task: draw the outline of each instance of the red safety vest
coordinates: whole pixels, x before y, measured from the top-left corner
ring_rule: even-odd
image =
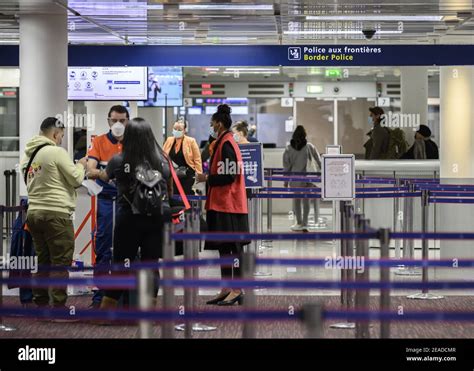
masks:
[[[206,210],[212,210],[220,212],[246,214],[248,213],[247,200],[243,170],[243,166],[241,166],[233,182],[230,184],[222,186],[209,187],[205,206]],[[238,164],[242,165],[242,158],[240,150],[238,146],[234,140],[231,132],[226,132],[222,137],[217,139],[218,142],[214,150],[210,167],[210,174],[213,175],[218,174],[218,168],[219,164],[222,160],[222,147],[227,141],[231,144],[236,154]]]

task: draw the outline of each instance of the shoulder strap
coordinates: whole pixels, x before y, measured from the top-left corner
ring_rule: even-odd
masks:
[[[24,182],[26,186],[27,184],[27,179],[29,168],[30,168],[35,157],[39,151],[40,150],[44,147],[50,145],[49,143],[44,143],[36,148],[30,157],[29,161],[26,168],[25,167],[24,178]]]
[[[162,156],[165,157],[169,164],[170,171],[174,181],[178,189],[178,191],[183,202],[185,206],[185,210],[187,210],[191,208],[187,197],[177,176],[172,162],[169,156],[161,150],[161,148],[155,139],[155,143]],[[173,144],[173,146],[176,140],[176,138]]]
[[[190,209],[190,205],[187,197],[183,189],[180,181],[179,178],[178,178],[169,158],[167,158],[169,163],[170,171],[172,175],[174,182],[178,189],[178,191],[185,206],[185,210],[186,210]]]

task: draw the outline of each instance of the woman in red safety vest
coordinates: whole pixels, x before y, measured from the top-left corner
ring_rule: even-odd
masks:
[[[230,114],[232,109],[227,105],[222,103],[218,108],[211,121],[211,130],[217,139],[209,146],[211,156],[209,170],[209,174],[197,174],[198,181],[207,182],[207,200],[205,205],[208,228],[208,232],[232,232],[249,233],[247,202],[241,152],[233,137],[233,133],[230,129],[232,122]],[[243,245],[249,244],[249,241],[228,242],[212,241],[206,241],[205,248],[219,251],[221,257],[235,256],[239,260]],[[206,304],[231,305],[237,303],[242,304],[243,294],[241,289],[222,288],[221,292]],[[221,273],[222,279],[240,278],[240,263],[237,259],[232,266],[221,266]]]

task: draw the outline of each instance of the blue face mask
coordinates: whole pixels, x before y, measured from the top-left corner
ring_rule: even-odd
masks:
[[[233,137],[236,143],[239,143],[240,139],[240,135],[236,133],[235,134],[234,132]]]
[[[215,132],[212,126],[211,126],[209,130],[209,135],[214,138],[216,139],[218,135],[217,132]]]
[[[183,131],[177,130],[173,130],[173,136],[176,138],[181,138],[183,135],[184,134]]]
[[[369,125],[373,125],[373,121],[371,116],[368,116],[368,123]]]

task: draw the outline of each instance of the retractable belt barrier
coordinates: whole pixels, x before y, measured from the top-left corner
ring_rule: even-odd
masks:
[[[71,285],[91,285],[114,289],[137,288],[139,293],[139,311],[76,311],[77,318],[86,318],[116,320],[133,320],[139,322],[139,336],[145,338],[152,336],[151,321],[163,321],[162,337],[173,337],[174,328],[171,322],[184,321],[184,325],[177,326],[185,331],[185,337],[192,337],[192,331],[202,331],[216,328],[193,322],[200,320],[305,320],[309,337],[322,337],[322,320],[343,319],[347,322],[335,324],[336,328],[353,328],[357,338],[369,338],[369,321],[381,320],[380,337],[390,337],[390,322],[395,320],[440,321],[474,321],[474,312],[418,312],[406,313],[402,316],[390,309],[390,290],[421,290],[421,294],[416,294],[408,297],[421,299],[441,297],[430,294],[428,290],[470,290],[474,288],[474,281],[428,281],[428,268],[474,268],[474,259],[452,259],[428,260],[428,240],[474,240],[474,232],[429,232],[427,223],[429,203],[474,203],[474,185],[439,185],[436,179],[393,179],[370,177],[358,177],[357,184],[396,184],[388,187],[358,187],[356,198],[407,198],[421,197],[422,203],[422,232],[415,232],[407,229],[403,232],[392,232],[388,229],[373,229],[363,215],[355,213],[353,206],[346,202],[341,202],[341,232],[274,233],[268,228],[269,233],[199,233],[200,201],[205,200],[206,196],[190,196],[189,200],[193,202],[190,215],[186,215],[185,233],[175,233],[168,224],[163,232],[164,260],[160,262],[148,262],[134,263],[128,269],[118,265],[109,266],[108,271],[123,271],[124,275],[116,275],[67,279],[35,277],[0,278],[0,283],[36,287],[45,287]],[[201,240],[213,241],[272,240],[341,240],[342,258],[360,257],[364,259],[364,267],[370,268],[379,267],[381,272],[380,281],[370,281],[369,269],[343,268],[340,281],[302,280],[257,280],[252,277],[256,266],[325,266],[327,259],[260,258],[256,251],[246,252],[240,257],[244,274],[243,279],[198,279],[198,267],[232,265],[236,258],[199,259]],[[303,309],[290,316],[287,311],[259,311],[254,309],[256,302],[254,290],[263,288],[284,289],[341,289],[341,305],[345,308],[338,311],[329,310],[318,304],[305,304]],[[247,289],[244,310],[236,312],[211,312],[202,313],[195,311],[198,287],[219,287]],[[319,187],[271,187],[271,181],[293,181],[318,182],[319,177],[284,176],[285,172],[267,168],[268,187],[252,194],[253,199],[292,198],[321,198]],[[422,259],[407,258],[390,260],[388,253],[390,239],[410,241],[417,239],[422,240]],[[6,328],[1,317],[19,313],[28,316],[60,317],[69,315],[55,309],[25,309],[4,307],[0,291],[0,330]],[[401,266],[422,267],[422,282],[390,282],[389,269]],[[163,277],[156,282],[163,287],[163,310],[152,310],[152,270],[163,269]],[[183,315],[174,309],[174,287],[184,288],[186,310]],[[369,292],[372,288],[380,291],[380,311],[369,311]],[[381,259],[369,259],[369,239],[380,240]],[[174,261],[174,241],[184,241],[185,260]],[[39,270],[100,270],[100,267],[38,267]],[[24,207],[10,206],[0,206],[0,220],[7,213],[24,211]],[[244,322],[243,337],[256,337],[255,328]],[[185,270],[184,278],[175,278],[174,271],[177,267]],[[287,192],[301,192],[294,195]]]

